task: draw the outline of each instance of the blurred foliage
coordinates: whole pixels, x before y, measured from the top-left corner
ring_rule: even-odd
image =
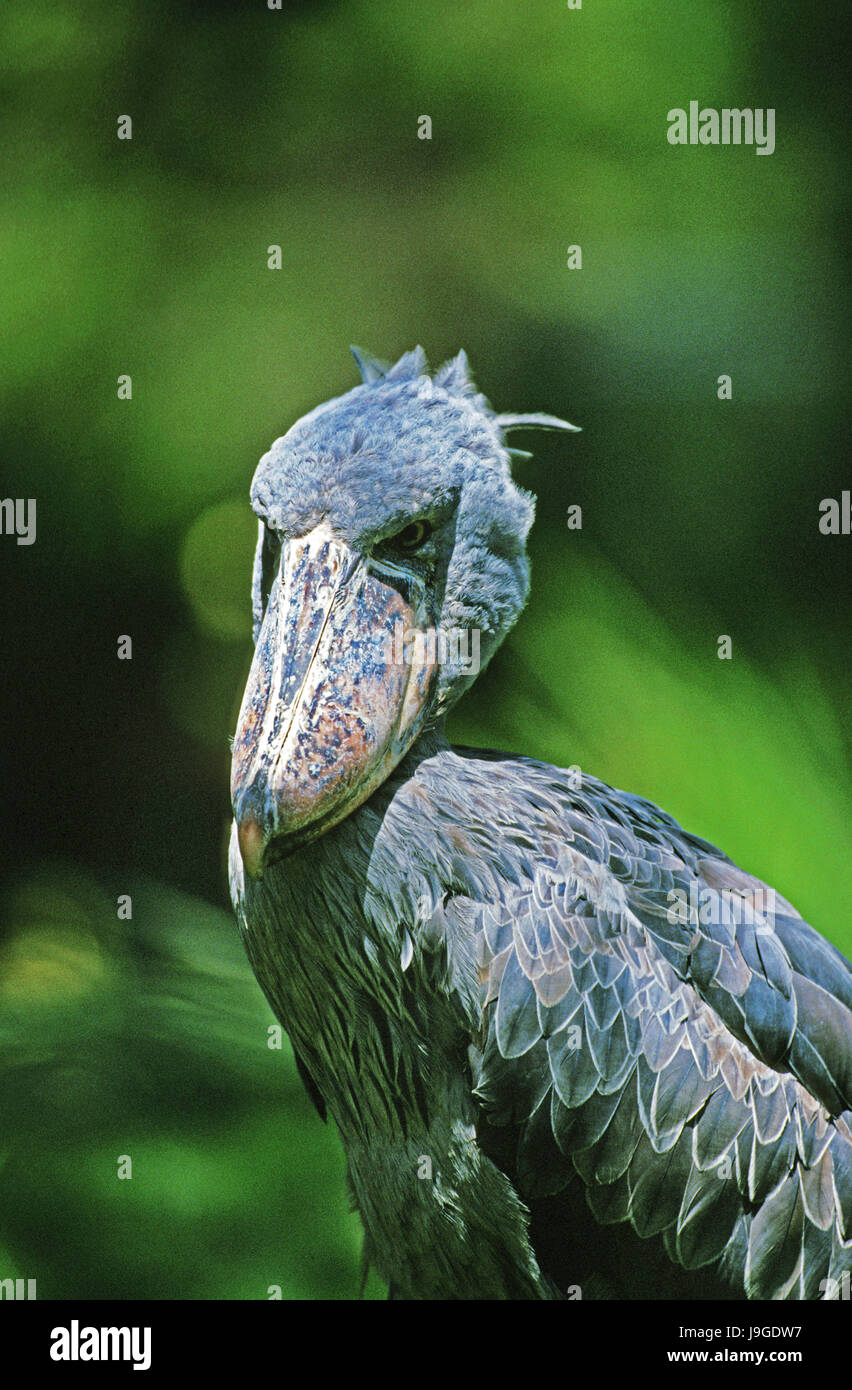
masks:
[[[852,952],[847,599],[849,538],[819,536],[817,503],[849,485],[843,421],[842,189],[840,7],[666,0],[650,9],[619,0],[573,12],[554,0],[401,6],[391,0],[198,6],[106,0],[26,0],[0,15],[2,334],[3,495],[38,498],[38,544],[2,544],[6,810],[0,846],[7,883],[0,954],[0,1276],[38,1277],[40,1296],[262,1298],[273,1283],[288,1297],[352,1297],[358,1289],[359,1226],[347,1211],[340,1146],[304,1098],[289,1055],[267,1048],[268,1010],[245,962],[224,894],[229,742],[249,657],[249,581],[254,533],[246,492],[258,456],[309,406],[356,383],[349,341],[390,357],[421,341],[435,364],[465,346],[481,387],[500,409],[551,409],[583,426],[581,436],[541,440],[517,477],[539,496],[531,608],[453,720],[454,737],[579,766],[653,799],[780,889],[833,941]],[[777,108],[778,150],[669,148],[665,112],[690,101]],[[118,634],[133,636],[133,662],[115,660]],[[116,920],[116,897],[133,894],[133,921]],[[716,660],[718,634],[732,634],[734,661]],[[733,375],[733,401],[716,401],[719,373]],[[133,142],[116,140],[116,118],[133,115]],[[115,1179],[118,1155],[134,1157],[133,1181]],[[583,531],[565,529],[570,503],[583,505]],[[133,376],[133,401],[116,399],[118,374]],[[415,138],[419,114],[432,115],[433,141]],[[583,271],[566,268],[570,244],[583,244]],[[282,245],[284,270],[267,269],[268,245]]]
[[[284,1298],[330,1297],[358,1292],[359,1224],[347,1210],[342,1153],[333,1135],[321,1124],[302,1088],[286,1040],[282,1051],[269,1046],[268,1028],[274,1021],[248,970],[230,916],[200,901],[150,882],[129,883],[133,920],[118,922],[114,903],[81,871],[57,866],[24,880],[4,903],[4,916],[15,924],[0,952],[0,1040],[3,1062],[0,1114],[4,1166],[0,1176],[0,1251],[5,1277],[37,1277],[39,1298],[267,1298],[270,1286],[278,1286]],[[132,1159],[132,1177],[118,1178],[121,1158]],[[382,1297],[384,1289],[374,1280],[367,1292]]]

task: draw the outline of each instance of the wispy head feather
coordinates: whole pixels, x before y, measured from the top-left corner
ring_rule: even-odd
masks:
[[[579,432],[580,428],[558,417],[539,412],[520,414],[507,414],[503,413],[496,415],[496,422],[503,433],[522,428],[535,428],[574,432]]]
[[[520,429],[545,429],[577,433],[580,428],[558,417],[541,412],[523,413],[495,413],[485,397],[479,393],[471,376],[469,360],[463,349],[439,368],[432,378],[428,378],[428,365],[425,353],[420,346],[405,353],[393,366],[352,345],[351,349],[365,385],[371,386],[386,382],[416,381],[421,376],[451,397],[468,401],[498,428],[500,440],[508,432]],[[509,453],[517,457],[530,457],[526,451],[510,449]]]
[[[390,369],[390,364],[373,357],[368,353],[352,344],[350,350],[355,360],[364,383],[368,385],[384,377]]]

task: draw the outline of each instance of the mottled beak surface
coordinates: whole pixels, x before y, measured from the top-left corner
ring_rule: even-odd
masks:
[[[433,642],[400,642],[402,632],[418,631],[423,620],[415,586],[372,572],[368,561],[336,539],[323,527],[285,544],[271,588],[241,708],[233,750],[231,789],[241,854],[247,873],[259,878],[266,864],[318,835],[350,813],[370,795],[410,747],[424,724],[436,663]]]

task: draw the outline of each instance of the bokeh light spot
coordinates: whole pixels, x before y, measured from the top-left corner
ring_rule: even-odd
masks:
[[[252,560],[258,525],[245,500],[229,500],[206,508],[189,529],[184,540],[181,557],[181,575],[184,591],[201,626],[219,636],[234,639],[244,638],[250,630],[251,618],[248,599],[250,593]]]

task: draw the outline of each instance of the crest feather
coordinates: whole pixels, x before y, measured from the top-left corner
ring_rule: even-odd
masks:
[[[391,368],[389,364],[373,356],[355,345],[351,345],[350,349],[365,384],[370,384],[384,377]]]
[[[466,399],[490,418],[502,433],[524,428],[576,432],[580,429],[559,417],[540,412],[495,414],[484,397],[479,394],[471,376],[467,353],[462,349],[455,357],[447,361],[434,375],[434,384],[450,395]],[[395,382],[414,381],[428,374],[428,364],[424,350],[419,346],[405,353],[392,365],[353,345],[350,349],[365,385],[372,385],[381,381]],[[522,450],[509,450],[518,457],[530,457]]]
[[[560,430],[578,433],[581,429],[557,417],[544,413],[537,412],[521,414],[498,414],[495,418],[497,424],[503,432],[521,428],[538,428]]]
[[[414,380],[427,373],[427,360],[424,350],[419,345],[412,350],[404,354],[385,374],[385,380],[392,381]]]
[[[446,390],[449,394],[466,395],[473,393],[476,389],[471,379],[469,361],[466,353],[462,348],[456,357],[445,363],[435,375],[434,380],[436,385]]]

